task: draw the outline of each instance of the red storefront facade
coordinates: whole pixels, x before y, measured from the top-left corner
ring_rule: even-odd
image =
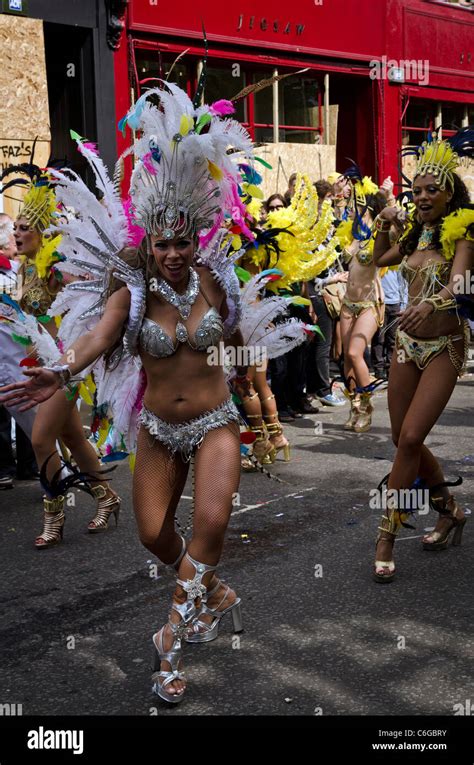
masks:
[[[294,0],[290,3],[276,0],[270,4],[257,0],[240,0],[230,5],[214,0],[183,0],[175,5],[161,0],[129,0],[122,44],[115,56],[117,120],[129,109],[130,101],[156,82],[152,78],[169,77],[193,94],[204,55],[203,24],[208,40],[206,102],[218,97],[231,97],[244,87],[276,73],[283,74],[304,69],[308,70],[279,82],[277,92],[272,86],[239,102],[237,116],[247,126],[254,139],[262,142],[329,143],[325,104],[338,104],[337,169],[345,168],[348,156],[358,161],[363,170],[379,180],[389,174],[398,178],[398,151],[402,144],[418,142],[426,136],[426,131],[441,122],[445,131],[474,122],[474,13],[465,6],[431,0]],[[123,150],[131,139],[128,135],[118,146]],[[177,56],[185,50],[184,54],[169,72]]]

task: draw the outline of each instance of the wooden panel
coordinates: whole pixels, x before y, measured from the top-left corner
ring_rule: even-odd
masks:
[[[37,151],[35,155],[35,163],[43,167],[48,161],[50,146],[49,112],[42,21],[32,19],[0,15],[0,48],[2,52],[2,65],[0,69],[0,101],[2,105],[0,116],[0,165],[3,171],[7,166],[27,162],[31,155],[31,149],[34,138],[38,137]],[[7,191],[4,201],[4,210],[10,214],[16,216],[19,204],[15,199],[21,199],[21,189],[15,188]]]

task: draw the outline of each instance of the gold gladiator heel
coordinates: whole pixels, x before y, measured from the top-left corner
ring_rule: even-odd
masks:
[[[359,416],[360,400],[360,395],[353,392],[349,392],[346,390],[344,390],[344,394],[346,398],[350,401],[350,410],[349,417],[344,426],[344,430],[351,430],[353,431],[356,424]]]
[[[256,434],[256,439],[252,446],[254,456],[261,465],[266,465],[271,464],[275,461],[276,455],[276,449],[269,439],[262,424],[262,426],[249,426],[252,433]]]
[[[64,511],[65,497],[61,495],[52,499],[48,499],[44,496],[44,523],[43,530],[40,536],[36,538],[35,543],[36,549],[45,549],[60,543],[63,537],[63,531],[65,519]]]
[[[283,429],[280,422],[278,421],[264,424],[268,432],[270,440],[276,450],[277,453],[283,449],[283,453],[285,462],[289,462],[291,457],[291,446],[289,441],[283,434]],[[274,417],[277,415],[264,415],[265,418]],[[280,440],[283,439],[283,444]]]
[[[400,525],[395,518],[396,511],[393,510],[382,517],[382,525],[378,527],[380,532],[376,540],[376,548],[380,541],[392,541],[392,551]],[[374,581],[381,583],[388,583],[394,580],[395,574],[395,564],[393,558],[388,561],[375,560],[373,576]]]
[[[376,541],[376,548],[380,541],[387,541],[392,542],[392,553],[396,537],[402,525],[406,525],[406,514],[399,511],[397,502],[393,499],[386,499],[386,514],[382,516],[381,526],[378,527],[380,533],[379,534]],[[393,557],[388,561],[375,560],[374,566],[373,577],[374,581],[381,583],[388,583],[394,580],[395,574],[395,565]],[[387,485],[388,475],[378,485],[378,490],[383,491],[382,487]]]
[[[277,453],[283,449],[284,459],[286,462],[290,461],[291,453],[291,448],[290,443],[284,435],[282,426],[278,419],[278,412],[275,404],[275,412],[268,414],[263,414],[266,429],[269,435],[270,442],[272,443],[275,448]],[[275,400],[275,395],[271,393],[271,395],[261,400],[261,404],[263,404],[267,401]],[[271,417],[274,421],[272,422],[267,422]]]
[[[99,485],[92,487],[93,496],[98,500],[98,504],[97,513],[93,519],[88,523],[88,528],[89,533],[100,533],[107,530],[109,518],[113,514],[115,518],[115,523],[117,528],[119,518],[121,503],[121,499],[117,495],[113,494],[107,498],[107,490],[101,483]]]
[[[353,427],[354,432],[359,433],[367,432],[371,428],[372,420],[373,407],[371,404],[372,393],[360,393],[360,402],[358,415],[355,423]]]
[[[436,551],[448,549],[449,539],[452,533],[452,547],[461,545],[463,531],[466,521],[465,515],[461,518],[457,517],[461,509],[456,502],[453,496],[450,496],[448,500],[444,501],[443,497],[432,498],[433,505],[442,516],[451,521],[451,525],[444,532],[434,531],[423,537],[422,541],[423,549],[429,551]],[[435,503],[443,502],[439,510]]]

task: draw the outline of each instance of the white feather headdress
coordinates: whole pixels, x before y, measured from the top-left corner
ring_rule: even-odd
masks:
[[[123,120],[142,132],[133,149],[137,162],[131,180],[130,194],[134,208],[135,219],[148,233],[159,234],[168,239],[191,236],[204,229],[211,228],[226,211],[230,213],[241,176],[238,163],[253,161],[253,148],[249,134],[236,120],[224,117],[234,111],[232,104],[223,100],[196,109],[186,93],[173,83],[163,83],[163,88],[155,88],[144,94]]]

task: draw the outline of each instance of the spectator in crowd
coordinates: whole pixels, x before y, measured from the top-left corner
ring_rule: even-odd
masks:
[[[284,195],[284,200],[286,205],[289,205],[293,196],[294,196],[296,184],[297,177],[297,173],[295,172],[290,175],[288,184],[288,188]]]
[[[11,424],[12,420],[10,412],[0,404],[0,489],[13,489],[13,476],[22,481],[37,477],[38,473],[33,450],[29,440],[35,412],[19,413],[12,408],[11,412],[16,419],[16,462],[13,453]],[[8,215],[0,213],[0,294],[4,293],[11,297],[15,295],[18,269],[19,265],[16,261],[17,251],[13,230],[13,224]],[[19,363],[25,354],[24,348],[12,339],[8,321],[0,321],[0,384],[11,382],[18,375]],[[0,314],[6,320],[12,310],[0,300]],[[27,436],[21,427],[21,423],[26,428]]]
[[[343,293],[339,295],[337,290],[329,290],[330,286],[340,285],[343,289],[349,274],[345,271],[340,271],[335,268],[331,268],[324,272],[318,277],[308,284],[309,294],[313,309],[312,318],[316,319],[323,335],[316,334],[308,348],[307,381],[306,389],[309,396],[317,397],[324,406],[342,406],[347,402],[331,392],[330,367],[330,359],[336,315],[340,310]]]
[[[314,183],[318,196],[318,215],[320,214],[323,202],[327,199],[332,199],[333,193],[333,189],[331,185],[328,181],[320,180]]]

